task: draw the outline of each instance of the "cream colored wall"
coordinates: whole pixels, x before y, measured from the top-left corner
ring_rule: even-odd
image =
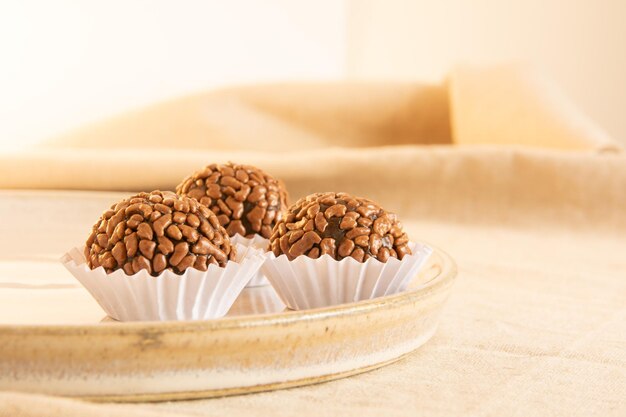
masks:
[[[335,79],[343,75],[345,58],[345,9],[343,1],[241,0],[24,0],[0,1],[0,148],[18,148],[94,120],[167,98],[234,84],[301,79]]]
[[[357,78],[408,79],[441,79],[450,66],[458,62],[479,65],[489,65],[512,61],[534,66],[555,82],[573,101],[617,139],[626,140],[626,0],[449,0],[350,0],[348,34],[349,43],[347,67],[348,76]]]
[[[557,0],[379,0],[235,0],[227,1],[209,0],[54,0],[0,1],[0,149],[24,146],[103,117],[163,99],[232,84],[305,79],[388,79],[439,80],[457,61],[485,65],[514,60],[526,61],[538,67],[561,86],[574,101],[616,137],[626,140],[626,81],[626,0]]]

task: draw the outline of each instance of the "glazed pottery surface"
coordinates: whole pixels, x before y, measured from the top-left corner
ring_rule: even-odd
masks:
[[[440,313],[450,292],[456,273],[454,262],[437,247],[426,265],[412,281],[407,291],[389,296],[325,308],[300,311],[288,311],[270,286],[246,288],[225,318],[205,321],[173,322],[118,322],[106,317],[98,305],[61,265],[57,256],[77,241],[107,205],[119,198],[120,194],[73,192],[1,192],[0,197],[0,232],[15,239],[3,239],[0,258],[0,388],[99,399],[134,401],[198,398],[252,392],[314,383],[359,373],[387,364],[418,348],[432,336],[436,329]],[[34,224],[25,220],[43,209],[46,219]]]

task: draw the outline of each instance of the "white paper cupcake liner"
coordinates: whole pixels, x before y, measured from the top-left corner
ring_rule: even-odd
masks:
[[[390,258],[384,263],[372,258],[363,263],[359,262],[352,258],[344,258],[340,262],[325,254],[317,259],[301,256],[290,262],[285,254],[265,261],[261,269],[285,304],[291,309],[299,310],[323,307],[375,298],[404,291],[433,251],[429,246],[411,242],[410,246],[413,254],[406,256],[401,260]]]
[[[278,313],[284,311],[286,306],[273,288],[269,285],[266,286],[245,288],[239,296],[229,311],[228,315],[248,315],[267,314]]]
[[[236,233],[231,239],[231,242],[235,245],[239,244],[247,247],[251,247],[262,251],[262,256],[272,260],[275,256],[269,249],[269,240],[257,234],[252,238],[246,238]],[[271,285],[261,270],[260,269],[245,287],[254,287]]]
[[[88,267],[82,249],[74,248],[63,256],[61,260],[64,265],[89,292],[109,316],[120,321],[206,320],[226,315],[240,293],[253,276],[255,276],[265,259],[259,249],[236,244],[238,256],[236,262],[228,262],[224,268],[210,264],[206,272],[190,268],[183,274],[179,275],[167,270],[155,277],[142,270],[130,277],[121,269],[109,274],[101,267],[92,270]]]

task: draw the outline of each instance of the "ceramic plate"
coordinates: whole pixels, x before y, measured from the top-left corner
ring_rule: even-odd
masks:
[[[142,401],[198,398],[244,393],[316,383],[366,371],[397,360],[425,343],[435,332],[442,308],[449,294],[456,272],[454,263],[443,251],[436,249],[426,265],[405,292],[372,300],[327,308],[294,312],[286,309],[270,287],[246,288],[224,319],[196,322],[149,322],[119,323],[107,318],[97,304],[58,262],[58,257],[67,248],[77,244],[103,209],[119,198],[121,194],[72,192],[1,192],[0,197],[0,231],[3,237],[0,262],[0,388],[106,400]]]

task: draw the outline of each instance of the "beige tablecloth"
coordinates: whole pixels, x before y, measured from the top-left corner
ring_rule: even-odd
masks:
[[[98,404],[19,393],[0,393],[0,416],[200,415],[347,416],[413,415],[530,416],[626,416],[626,157],[620,147],[535,75],[509,67],[486,70],[458,69],[442,85],[390,84],[281,85],[238,88],[181,99],[122,116],[52,140],[31,151],[0,157],[0,188],[136,189],[171,188],[192,168],[214,161],[232,160],[256,164],[285,180],[293,199],[312,191],[343,190],[371,197],[399,213],[412,235],[446,249],[459,264],[459,279],[435,337],[421,349],[397,363],[369,373],[309,387],[218,399],[135,405]]]

